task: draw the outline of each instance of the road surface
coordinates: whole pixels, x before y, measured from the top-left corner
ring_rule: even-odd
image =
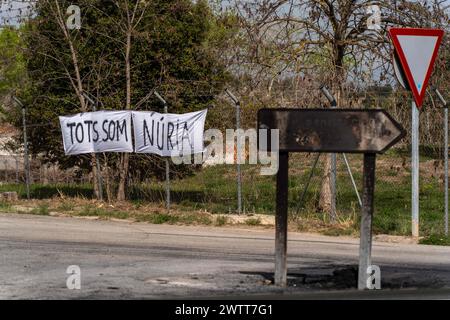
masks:
[[[450,298],[450,248],[444,247],[375,242],[373,249],[373,263],[381,267],[383,291],[363,293],[356,291],[356,268],[358,261],[358,239],[330,237],[290,232],[288,246],[289,288],[282,289],[272,285],[274,261],[274,231],[269,229],[251,229],[224,227],[177,226],[55,217],[8,214],[0,214],[0,299],[155,299],[178,298],[280,298]],[[78,265],[81,270],[81,290],[68,290],[66,284],[67,277],[66,270],[69,265]]]

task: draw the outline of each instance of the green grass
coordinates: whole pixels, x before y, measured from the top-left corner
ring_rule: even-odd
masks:
[[[32,184],[30,187],[30,197],[33,199],[49,199],[53,197],[58,196],[62,194],[68,197],[77,197],[92,198],[94,194],[91,185],[87,184],[72,185],[62,184]],[[27,197],[25,185],[21,184],[4,184],[0,186],[0,192],[4,192],[17,191],[19,198],[24,199]]]
[[[215,221],[215,225],[218,226],[223,226],[227,224],[228,223],[228,219],[227,217],[223,215],[219,215],[219,217],[218,215]]]
[[[13,211],[13,207],[10,203],[2,201],[0,203],[0,211],[5,212],[9,212]]]
[[[176,216],[163,213],[157,213],[159,214],[144,215],[140,215],[136,217],[136,220],[142,222],[148,222],[154,224],[166,224],[164,223],[173,224],[179,222],[179,217]]]
[[[58,211],[62,211],[64,212],[69,211],[73,211],[75,208],[75,204],[71,202],[67,201],[65,201],[59,205],[57,209]]]
[[[128,212],[124,211],[112,210],[108,210],[101,208],[94,207],[89,205],[87,205],[83,207],[81,211],[77,212],[77,215],[82,216],[94,216],[102,218],[126,219],[130,218],[130,214]]]
[[[261,219],[259,218],[250,218],[245,220],[245,224],[251,226],[256,226],[261,224]]]
[[[212,220],[208,217],[200,215],[192,214],[177,215],[165,213],[158,213],[154,214],[145,214],[135,215],[136,221],[143,222],[148,222],[154,224],[197,224],[208,225],[212,224]]]
[[[237,212],[236,168],[232,164],[205,168],[182,180],[176,179],[171,180],[171,198],[178,211],[185,213],[181,215],[173,215],[162,213],[131,216],[126,212],[87,207],[77,214],[87,216],[112,217],[125,219],[130,218],[153,223],[196,223],[222,225],[226,224],[225,214]],[[399,156],[404,154],[394,151],[389,152],[377,158],[378,168],[376,173],[375,200],[375,211],[373,225],[374,233],[380,233],[396,235],[411,235],[411,208],[410,177],[408,172],[397,175],[389,166],[380,167],[380,162],[391,164],[401,163]],[[276,176],[260,176],[258,166],[242,165],[243,185],[243,205],[246,213],[265,214],[273,215],[275,211],[275,194]],[[420,196],[420,234],[424,236],[439,235],[444,233],[443,215],[444,205],[442,184],[435,178],[426,179],[421,175]],[[323,233],[334,234],[358,234],[359,226],[359,205],[342,159],[338,156],[339,162],[337,200],[337,208],[340,220],[345,222],[344,227],[336,228],[330,225]],[[314,158],[293,154],[290,161],[289,196],[289,211],[291,215],[295,213],[301,195],[304,189]],[[323,155],[307,193],[298,217],[303,221],[316,220],[326,225],[329,221],[328,215],[316,211],[322,181],[323,159]],[[48,199],[63,194],[68,197],[76,197],[93,198],[92,185],[32,185],[31,196],[40,199]],[[164,203],[164,182],[155,181],[150,183],[130,186],[130,198],[136,211],[149,202]],[[357,185],[361,193],[362,175],[362,155],[348,155]],[[17,191],[21,197],[25,198],[25,188],[21,185],[0,185],[0,191]],[[193,211],[205,210],[218,215],[215,219],[196,214],[189,214]],[[59,211],[73,211],[74,207],[69,200],[60,204]],[[6,203],[0,204],[0,210],[9,211],[12,206]],[[46,209],[42,208],[36,212],[46,213]]]

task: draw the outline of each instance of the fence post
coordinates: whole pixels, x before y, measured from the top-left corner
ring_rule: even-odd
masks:
[[[26,174],[26,187],[27,199],[30,200],[30,166],[28,152],[27,130],[26,123],[26,109],[24,105],[22,105],[22,109],[23,127],[24,147],[24,163]]]
[[[92,156],[96,164],[97,171],[97,175],[99,192],[99,200],[103,202],[103,188],[101,170],[100,160],[94,152]],[[91,104],[94,112],[96,112],[98,107],[98,99],[95,101],[91,98],[87,92],[82,92],[83,97]]]
[[[448,154],[449,150],[448,145],[449,141],[448,132],[448,107],[447,102],[437,88],[434,89],[439,99],[444,107],[444,167],[445,177],[444,181],[445,209],[445,235],[448,236],[448,215],[449,205],[448,200],[449,202],[448,195],[449,181]]]
[[[7,184],[8,180],[8,161],[6,157],[4,161],[5,171],[5,181]]]
[[[237,162],[237,186],[238,208],[238,214],[242,214],[242,178],[240,162],[240,158],[239,140],[239,136],[237,136]],[[240,102],[228,89],[224,89],[226,93],[234,103],[236,108],[236,126],[237,134],[239,134],[240,124]],[[244,149],[245,147],[245,141],[244,143]]]
[[[165,159],[165,171],[166,183],[165,187],[166,195],[166,207],[167,211],[170,211],[170,206],[171,202],[170,195],[170,167],[169,160],[166,156]],[[153,91],[154,95],[163,103],[164,107],[164,113],[167,114],[168,112],[168,106],[166,101],[157,91]]]
[[[19,163],[17,155],[15,156],[16,176],[16,184],[19,184]]]

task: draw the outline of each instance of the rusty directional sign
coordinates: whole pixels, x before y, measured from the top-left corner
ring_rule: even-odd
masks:
[[[372,227],[372,221],[374,210],[374,198],[376,154],[386,151],[405,136],[405,130],[385,110],[369,109],[261,109],[258,114],[258,129],[278,129],[279,139],[279,169],[277,173],[275,233],[275,272],[274,276],[275,284],[281,286],[286,286],[287,282],[288,193],[289,159],[289,152],[357,153],[364,153],[363,176],[363,191],[361,217],[358,280],[357,288],[361,290],[372,288],[368,276],[371,269]],[[271,130],[268,130],[268,141],[259,141],[259,151],[268,151],[271,139],[270,134]]]
[[[377,109],[282,109],[261,109],[258,113],[258,129],[279,129],[279,152],[315,152],[338,153],[383,153],[405,136],[405,131],[402,126],[393,119],[385,110]],[[270,146],[270,142],[265,145]]]

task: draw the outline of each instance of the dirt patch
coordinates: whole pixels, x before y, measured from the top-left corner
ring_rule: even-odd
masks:
[[[258,222],[260,223],[253,223],[256,225],[270,226],[274,226],[275,224],[275,216],[270,215],[256,214],[243,215],[231,214],[227,214],[226,216],[229,220],[231,224],[245,224],[249,225],[253,224],[248,222],[253,221]]]
[[[402,236],[386,235],[380,234],[382,235],[375,235],[373,238],[374,241],[392,243],[412,244],[416,244],[418,243],[418,239],[410,237]]]

